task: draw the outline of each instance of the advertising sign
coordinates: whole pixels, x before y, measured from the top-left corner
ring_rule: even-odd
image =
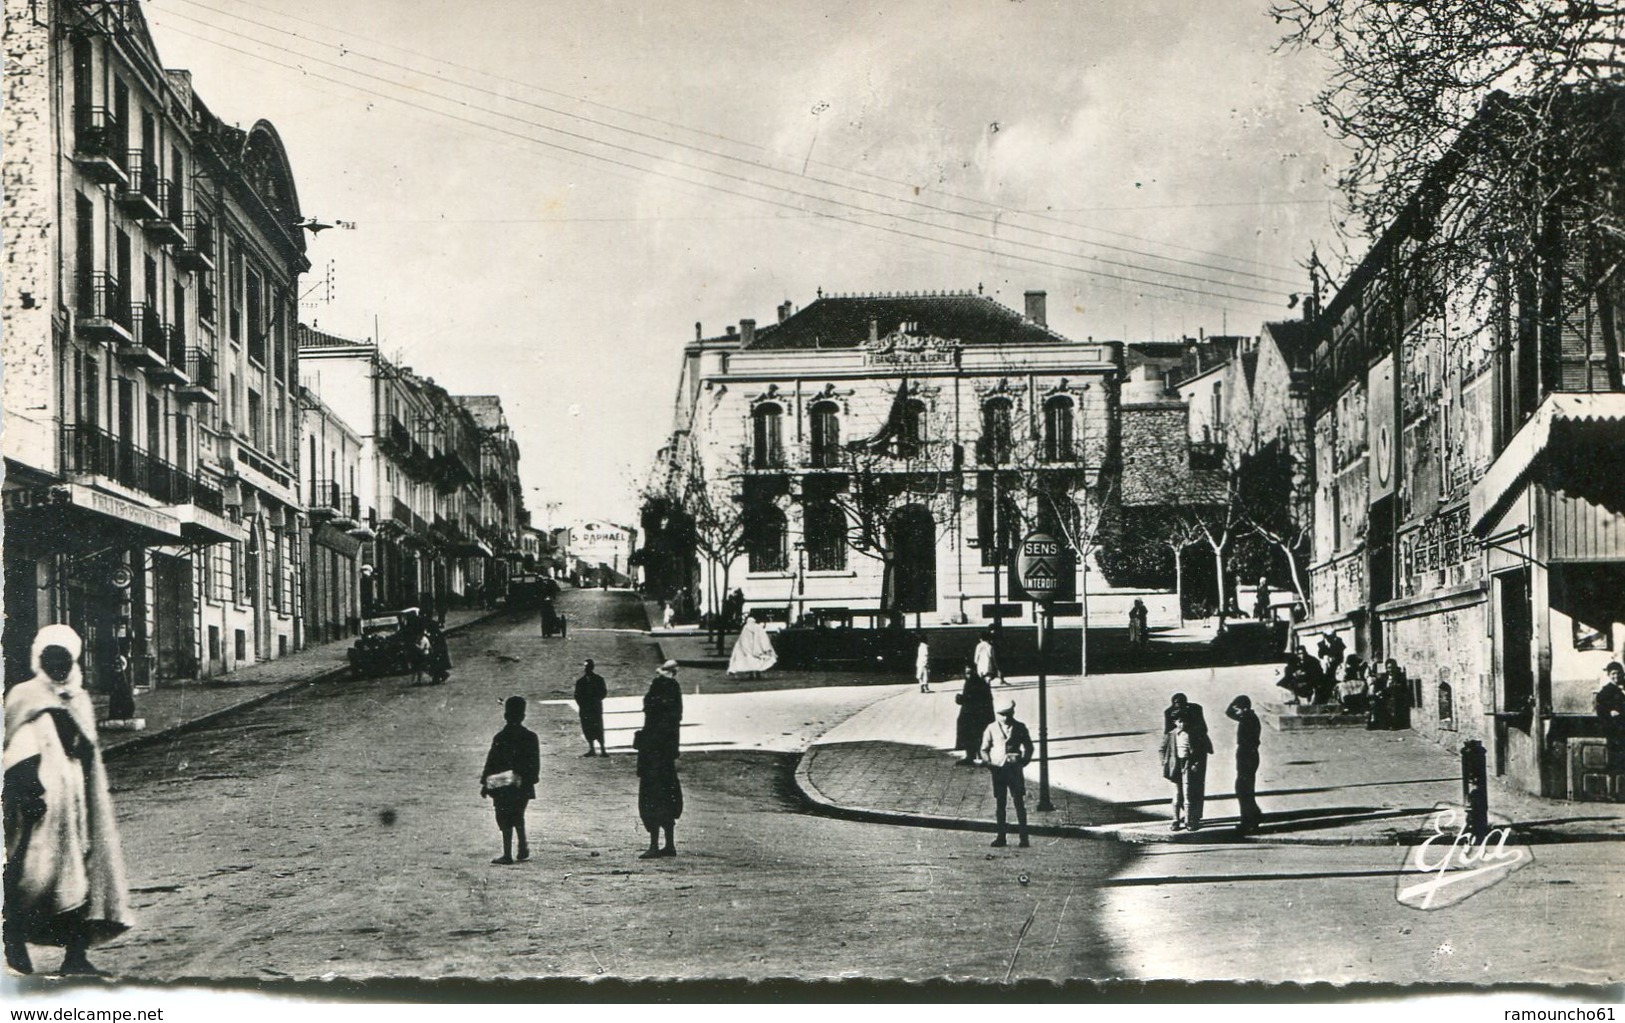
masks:
[[[1368,380],[1368,403],[1367,408],[1369,501],[1373,504],[1394,492],[1397,463],[1397,440],[1395,436],[1394,365],[1390,354],[1370,370]]]

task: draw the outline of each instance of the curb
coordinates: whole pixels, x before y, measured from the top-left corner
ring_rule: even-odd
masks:
[[[1029,824],[1028,833],[1037,836],[1110,840],[1129,845],[1169,844],[1202,845],[1274,845],[1395,847],[1413,844],[1419,836],[1410,831],[1385,835],[1355,835],[1343,837],[1295,835],[1256,835],[1243,838],[1226,829],[1216,828],[1210,832],[1176,833],[1165,830],[1148,830],[1138,825],[1117,827]],[[824,816],[858,822],[992,833],[997,830],[996,822],[977,819],[942,816],[906,811],[849,806],[837,803],[822,792],[810,778],[807,755],[816,751],[816,742],[798,757],[794,778],[799,795],[811,811]]]
[[[193,718],[150,732],[144,732],[110,747],[104,744],[102,755],[104,760],[194,731],[218,721],[231,714],[260,705],[274,698],[303,688],[336,680],[350,671],[347,663],[301,679],[295,680]],[[443,630],[446,636],[454,635],[502,614],[502,610],[493,610],[477,618]]]

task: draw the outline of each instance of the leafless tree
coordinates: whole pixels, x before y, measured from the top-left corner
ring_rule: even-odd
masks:
[[[1480,308],[1504,282],[1505,271],[1530,272],[1550,253],[1554,230],[1583,232],[1579,253],[1601,244],[1613,254],[1592,253],[1579,290],[1585,296],[1608,290],[1618,275],[1617,244],[1625,238],[1615,180],[1598,169],[1618,166],[1619,85],[1625,66],[1625,4],[1611,0],[1281,0],[1271,11],[1285,30],[1282,47],[1322,51],[1332,63],[1329,80],[1313,101],[1329,132],[1347,146],[1351,156],[1339,179],[1350,216],[1347,231],[1371,239],[1409,215],[1412,235],[1402,251],[1411,279],[1473,288],[1468,304]]]

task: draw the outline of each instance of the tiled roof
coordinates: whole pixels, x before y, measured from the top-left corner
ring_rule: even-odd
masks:
[[[372,341],[350,339],[327,333],[300,323],[297,329],[297,346],[302,349],[308,348],[372,346]]]
[[[1037,323],[988,296],[962,292],[838,296],[822,297],[780,322],[757,327],[752,349],[850,348],[869,341],[871,320],[880,337],[896,332],[903,323],[913,324],[910,333],[958,341],[967,345],[1065,342],[1069,339]],[[737,336],[709,339],[714,341],[737,340]]]

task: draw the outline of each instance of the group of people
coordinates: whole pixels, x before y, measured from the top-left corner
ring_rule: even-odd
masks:
[[[1201,705],[1189,701],[1185,693],[1174,693],[1164,711],[1164,737],[1161,751],[1164,777],[1174,784],[1172,831],[1197,831],[1202,827],[1205,799],[1207,760],[1215,751]],[[1256,829],[1263,817],[1256,800],[1256,777],[1260,762],[1261,724],[1247,695],[1237,695],[1226,708],[1225,715],[1237,723],[1234,791],[1239,810],[1236,834],[1246,834]]]
[[[683,704],[675,660],[663,662],[643,699],[643,725],[633,736],[639,786],[638,815],[651,840],[641,859],[675,856],[674,828],[683,808],[683,795],[677,769]],[[493,738],[480,776],[481,796],[491,799],[503,846],[502,854],[491,862],[505,866],[528,859],[530,852],[525,826],[525,810],[535,797],[540,768],[539,738],[524,725],[528,702],[517,694],[504,700],[505,725]],[[604,735],[603,705],[607,695],[607,683],[595,670],[594,660],[587,659],[573,690],[582,732],[588,746],[584,757],[609,757]]]
[[[447,639],[442,624],[432,617],[424,614],[418,614],[411,619],[408,626],[415,684],[441,684],[449,679],[452,666]]]
[[[1405,675],[1395,659],[1389,658],[1379,667],[1368,663],[1357,655],[1346,653],[1346,643],[1335,632],[1327,631],[1319,641],[1313,656],[1300,644],[1287,659],[1277,685],[1290,692],[1289,704],[1335,707],[1348,714],[1365,714],[1368,729],[1400,729],[1408,727],[1411,698]]]

